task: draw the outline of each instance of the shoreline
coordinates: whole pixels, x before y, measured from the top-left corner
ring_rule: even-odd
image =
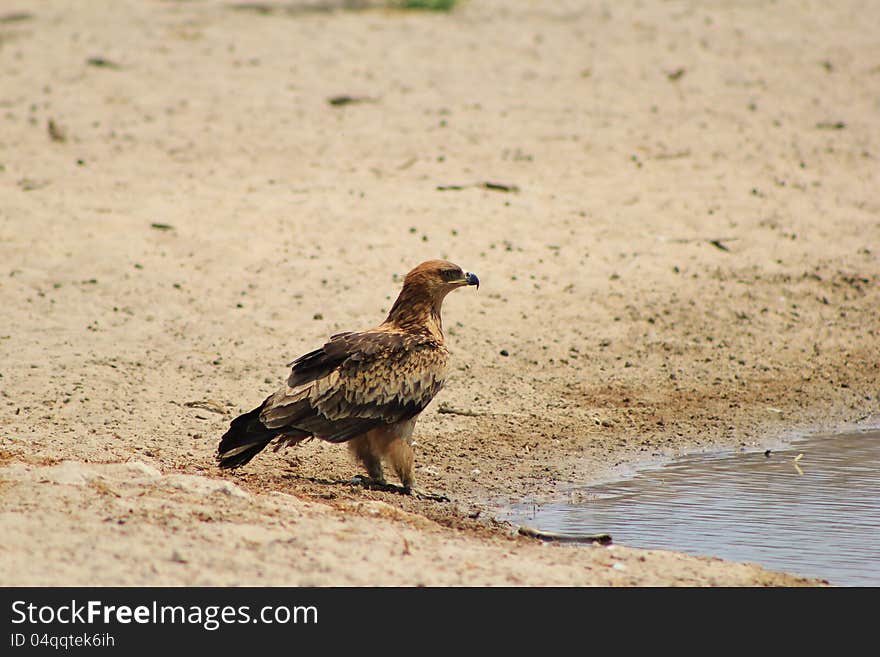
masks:
[[[758,441],[750,445],[718,445],[693,449],[685,447],[672,453],[655,456],[643,456],[601,469],[588,480],[567,482],[560,485],[557,491],[521,500],[521,504],[535,503],[539,506],[563,501],[574,491],[616,482],[625,481],[638,476],[644,471],[660,469],[678,459],[702,455],[711,456],[740,453],[761,452],[768,448],[775,452],[790,448],[795,443],[812,438],[833,437],[856,433],[874,432],[880,430],[880,417],[867,424],[857,420],[835,425],[831,423],[813,427],[805,426],[789,430],[780,430],[774,435],[768,435],[764,441]],[[490,500],[483,500],[488,508],[498,509],[503,508],[503,504],[497,504]]]

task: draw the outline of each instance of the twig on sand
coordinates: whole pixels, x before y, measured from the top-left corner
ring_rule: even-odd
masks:
[[[678,238],[672,239],[660,237],[661,241],[667,241],[675,243],[684,244],[696,242],[705,242],[723,251],[729,252],[730,249],[724,242],[734,241],[740,238],[734,237],[704,238]]]
[[[481,417],[485,416],[498,417],[535,417],[531,414],[527,413],[505,412],[497,413],[485,411],[479,411],[467,409],[461,409],[452,407],[445,403],[441,403],[438,407],[437,412],[441,414],[448,414],[472,417]]]
[[[523,525],[518,527],[518,534],[544,541],[571,543],[597,543],[603,545],[607,545],[612,543],[612,538],[610,534],[606,533],[592,534],[561,534],[543,531]]]
[[[464,409],[456,409],[444,403],[439,405],[437,412],[441,414],[450,414],[473,417],[477,417],[485,414],[481,412]]]
[[[200,400],[196,401],[190,401],[183,404],[185,407],[202,409],[219,414],[225,414],[225,411],[221,404],[212,400]]]
[[[480,188],[495,191],[514,193],[519,191],[519,187],[515,185],[488,181],[469,184],[459,184],[439,185],[435,188],[439,191],[458,191],[470,187]]]
[[[121,70],[122,66],[115,62],[101,56],[87,58],[86,63],[89,65],[100,68],[105,68],[113,70]]]
[[[362,96],[339,95],[328,98],[327,101],[331,106],[342,106],[351,104],[371,102],[376,102],[373,98]]]

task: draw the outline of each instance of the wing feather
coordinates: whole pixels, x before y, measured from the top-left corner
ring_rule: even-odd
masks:
[[[445,379],[448,353],[445,346],[430,337],[380,329],[365,332],[337,334],[321,348],[302,356],[293,362],[287,385],[269,398],[261,411],[260,420],[266,427],[278,429],[290,428],[307,432],[328,442],[343,442],[384,424],[390,424],[413,418],[426,407],[441,388]]]

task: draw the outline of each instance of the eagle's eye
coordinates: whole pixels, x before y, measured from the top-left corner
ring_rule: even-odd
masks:
[[[440,271],[442,278],[446,281],[460,280],[463,276],[463,272],[459,269],[445,269]]]

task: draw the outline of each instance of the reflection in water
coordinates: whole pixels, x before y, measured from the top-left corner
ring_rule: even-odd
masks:
[[[630,480],[591,487],[574,497],[578,503],[548,505],[535,510],[531,505],[514,508],[509,519],[555,532],[572,533],[610,532],[615,542],[634,547],[667,549],[760,564],[771,569],[826,579],[834,584],[880,586],[880,431],[834,436],[815,436],[794,443],[782,451],[692,456],[681,458],[663,467],[641,472]]]

